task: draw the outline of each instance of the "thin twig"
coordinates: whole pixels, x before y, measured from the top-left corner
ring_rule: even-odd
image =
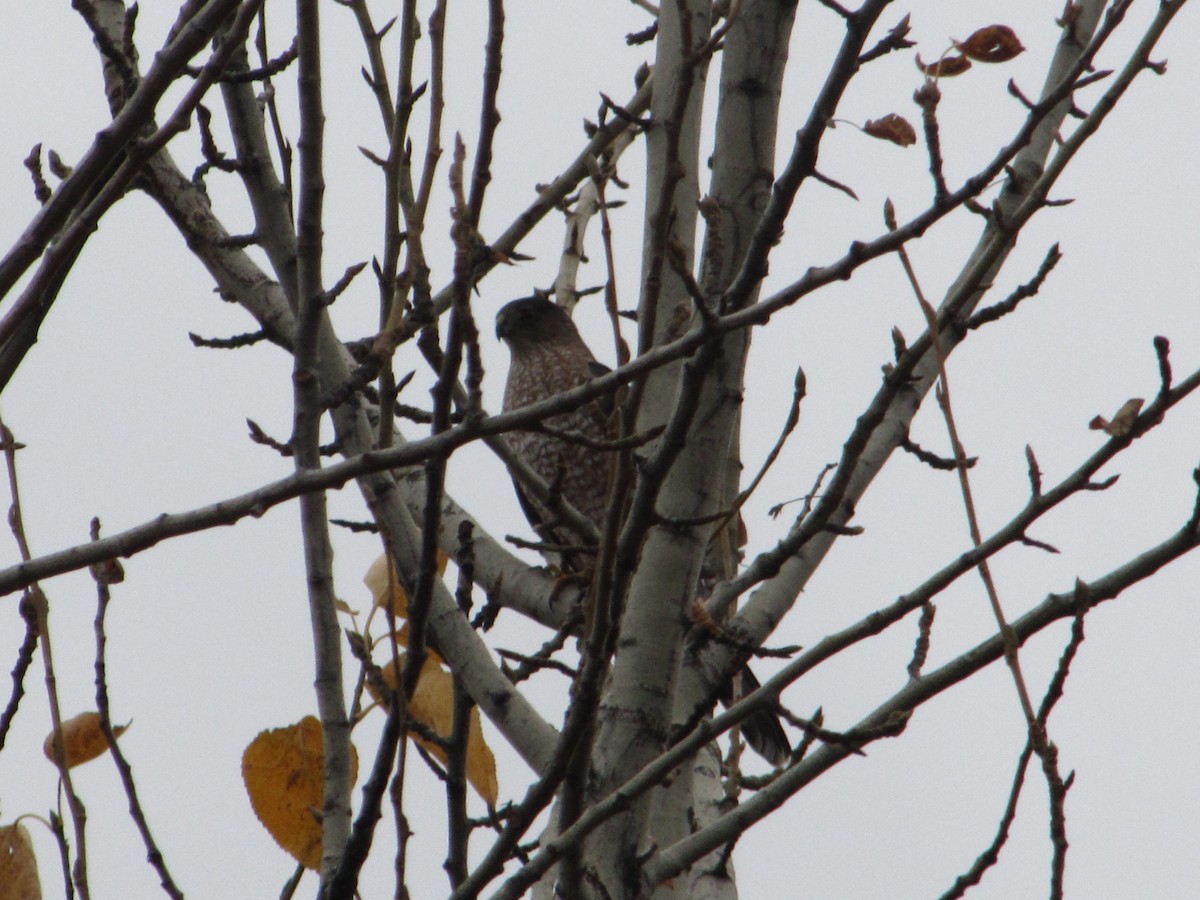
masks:
[[[297,226],[297,264],[298,314],[293,350],[294,432],[290,441],[297,471],[320,469],[319,434],[322,415],[320,375],[321,335],[327,325],[325,297],[321,275],[324,178],[324,116],[321,85],[320,26],[317,0],[299,0],[297,11],[300,129],[299,141],[300,181]],[[314,642],[316,700],[323,729],[325,779],[322,810],[321,886],[327,889],[338,870],[351,832],[349,725],[343,689],[340,630],[334,589],[326,497],[323,492],[311,492],[300,498],[300,512],[311,624]]]
[[[101,174],[110,168],[125,146],[145,125],[163,94],[174,85],[177,77],[192,57],[207,44],[216,30],[241,0],[221,0],[212,4],[166,47],[155,55],[155,64],[138,82],[138,90],[125,103],[103,135],[75,166],[71,174],[42,208],[21,237],[0,263],[0,296],[4,296],[54,237],[72,212],[93,188]]]
[[[936,112],[941,96],[936,80],[930,78],[914,93],[914,99],[922,111],[922,118],[930,164],[930,171],[934,184],[934,204],[941,202],[950,193],[944,176],[939,127]]]
[[[60,775],[60,784],[65,794],[72,819],[77,851],[75,862],[70,878],[66,879],[69,893],[72,880],[82,900],[88,900],[90,893],[88,878],[86,839],[86,810],[74,787],[66,757],[62,731],[62,717],[59,703],[49,627],[49,601],[36,581],[29,588],[21,601],[23,614],[33,619],[33,627],[41,646],[45,682],[52,725],[51,746]],[[11,500],[8,519],[22,560],[28,561],[32,558],[22,515],[15,454],[18,445],[9,429],[0,420],[0,436],[3,440]],[[68,863],[69,854],[64,833],[62,839],[64,869]]]
[[[996,304],[979,310],[968,319],[966,325],[966,329],[974,329],[1014,311],[1022,301],[1037,294],[1045,280],[1063,256],[1057,242],[1050,248],[1034,276],[1028,282],[1017,287],[1007,298]]]
[[[957,878],[953,886],[941,896],[940,900],[958,900],[966,894],[969,888],[979,883],[984,873],[998,861],[1000,852],[1006,842],[1017,811],[1017,804],[1024,782],[1026,770],[1033,754],[1033,745],[1028,739],[1019,757],[1007,803],[991,845],[981,853],[969,869]],[[1039,709],[1039,721],[1045,722],[1054,706],[1061,697],[1070,666],[1084,637],[1083,624],[1084,616],[1082,612],[1075,617],[1070,640],[1063,653]],[[1058,867],[1060,855],[1056,849],[1054,866]],[[1057,802],[1059,811],[1053,815],[1061,815],[1061,797]]]
[[[1051,898],[1061,898],[1063,871],[1067,846],[1063,806],[1068,785],[1064,781],[1058,768],[1058,750],[1047,734],[1044,720],[1035,716],[1019,657],[1019,642],[1004,613],[987,559],[982,557],[977,564],[1004,646],[1004,658],[1011,672],[1020,703],[1025,714],[1030,744],[1041,761],[1050,796],[1051,836],[1054,851],[1051,878]],[[962,463],[966,458],[954,418],[944,352],[937,331],[937,314],[923,294],[905,248],[900,246],[898,255],[928,324],[937,361],[940,383],[936,396],[944,417],[955,459]],[[979,525],[967,466],[960,465],[958,473],[971,539],[977,549],[982,543],[982,533]],[[890,202],[884,210],[890,228],[896,225]]]
[[[130,814],[146,848],[147,860],[158,875],[164,892],[174,900],[183,900],[184,894],[175,883],[167,867],[165,860],[152,835],[135,786],[132,769],[118,743],[112,724],[107,679],[105,618],[111,598],[110,580],[100,575],[104,570],[93,568],[97,589],[97,612],[93,623],[96,641],[95,678],[97,711],[100,717],[100,725],[127,797]],[[99,519],[93,519],[91,528],[93,541],[99,538]]]
[[[3,749],[10,727],[25,693],[24,678],[31,664],[38,642],[38,634],[36,620],[32,605],[23,597],[20,603],[20,613],[25,622],[25,634],[11,673],[13,685],[9,700],[0,716],[0,749]]]
[[[966,454],[960,439],[953,412],[946,366],[946,355],[940,340],[937,313],[924,295],[905,247],[899,246],[897,254],[927,323],[938,368],[939,385],[936,394],[946,425],[955,460],[970,536],[974,546],[978,548],[983,540],[970,483]],[[1033,743],[1040,756],[1048,750],[1048,740],[1037,722],[1019,660],[1019,649],[1004,612],[986,559],[980,559],[977,566],[999,629],[1005,641],[1005,658],[1011,672]],[[893,206],[889,200],[885,205],[884,214],[887,226],[892,229],[897,226]]]
[[[39,633],[36,612],[30,597],[21,598],[19,611],[26,624],[25,635],[11,674],[13,686],[9,701],[0,717],[0,750],[4,746],[7,735],[25,692],[24,677],[30,666],[37,646]],[[8,520],[24,559],[28,557],[28,546],[24,531],[20,507],[16,465],[16,452],[23,447],[4,423],[0,420],[0,438],[5,459],[11,501],[8,512]]]
[[[768,453],[758,471],[747,487],[741,491],[735,499],[731,509],[717,528],[713,530],[712,538],[717,534],[751,497],[779,456],[787,440],[794,431],[799,422],[801,404],[806,394],[807,383],[805,374],[802,368],[798,367],[794,379],[792,400],[786,420],[774,445]]]
[[[936,613],[936,608],[932,602],[927,602],[923,605],[921,615],[918,622],[918,636],[914,645],[913,656],[906,670],[911,680],[919,678],[928,656],[931,642],[931,633]]]
[[[0,383],[6,383],[35,340],[38,329],[87,239],[95,232],[98,221],[125,192],[146,161],[189,124],[192,113],[242,39],[261,0],[251,0],[240,8],[230,29],[168,120],[147,138],[135,139],[138,133],[153,117],[154,104],[174,79],[159,69],[178,74],[171,64],[183,65],[177,54],[186,46],[193,55],[207,42],[239,0],[213,0],[196,19],[207,23],[202,29],[191,25],[184,31],[188,38],[157,54],[155,67],[145,77],[104,134],[109,140],[98,141],[49,200],[0,265],[0,296],[6,295],[16,281],[40,255],[43,262],[0,323],[0,347],[5,361],[0,366]]]

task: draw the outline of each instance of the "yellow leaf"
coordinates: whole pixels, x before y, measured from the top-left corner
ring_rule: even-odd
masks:
[[[61,730],[65,756],[65,768],[71,768],[101,756],[109,749],[100,722],[99,712],[84,712],[62,723]],[[52,731],[46,738],[43,745],[44,755],[52,762],[58,764],[55,746],[55,732]],[[113,734],[118,737],[126,731],[128,725],[113,727]]]
[[[425,661],[413,696],[408,703],[409,716],[448,740],[453,730],[454,692],[452,675],[442,665],[436,654],[430,652]],[[488,804],[494,806],[498,800],[498,784],[494,756],[483,738],[481,718],[478,708],[471,709],[467,743],[466,777],[477,792]],[[389,688],[395,691],[403,672],[406,655],[400,654],[390,665],[383,668],[382,675]],[[409,736],[443,764],[447,764],[448,756],[443,747],[411,731]],[[372,690],[372,695],[381,706],[387,705],[385,699]]]
[[[0,900],[41,900],[42,895],[35,854],[28,832],[21,824],[15,823],[0,828]]]
[[[260,732],[244,751],[242,763],[243,781],[256,816],[280,846],[303,866],[315,870],[320,868],[322,845],[322,827],[318,815],[323,806],[324,776],[323,728],[317,718],[309,716],[291,726]],[[357,776],[358,760],[355,748],[351,745],[352,782]]]
[[[407,617],[407,609],[408,597],[389,554],[383,554],[372,563],[363,579],[364,583],[371,592],[375,606],[382,608],[386,606],[386,598],[391,595],[393,614],[397,617]],[[448,562],[448,556],[438,549],[437,562],[439,575],[444,573]]]

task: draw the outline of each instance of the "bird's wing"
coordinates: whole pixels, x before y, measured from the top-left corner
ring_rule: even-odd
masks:
[[[602,433],[607,434],[612,432],[612,417],[618,404],[618,391],[603,395],[586,408],[593,413],[592,417],[602,429]],[[592,377],[597,378],[612,372],[611,368],[593,359],[587,363],[587,367]]]

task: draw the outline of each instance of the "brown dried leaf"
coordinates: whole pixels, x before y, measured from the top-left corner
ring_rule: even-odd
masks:
[[[1108,433],[1115,437],[1122,437],[1129,433],[1144,402],[1143,398],[1132,398],[1121,406],[1111,422]]]
[[[960,53],[974,61],[989,63],[997,63],[1009,61],[1025,50],[1015,33],[1010,27],[1003,25],[993,25],[979,29],[962,42],[953,42],[955,47]]]
[[[323,727],[317,718],[310,716],[291,726],[259,732],[243,753],[242,773],[248,796],[256,816],[280,846],[306,868],[318,871],[321,859],[323,830],[318,814],[323,807],[324,769]],[[356,749],[351,745],[352,782],[357,776],[358,761]]]
[[[0,900],[41,900],[42,895],[35,853],[28,832],[18,821],[11,825],[0,827]]]
[[[1110,422],[1103,417],[1098,415],[1093,418],[1089,424],[1089,428],[1093,430],[1102,430],[1114,437],[1122,437],[1128,434],[1134,424],[1144,402],[1144,398],[1132,398],[1122,405]]]
[[[894,113],[890,113],[878,119],[867,121],[863,127],[863,131],[873,137],[889,141],[898,145],[906,147],[915,144],[917,139],[915,130],[911,124],[902,117]]]
[[[711,634],[718,635],[722,633],[722,629],[709,612],[703,599],[696,597],[692,601],[689,611],[689,617],[692,623],[705,629]]]
[[[65,756],[65,768],[71,768],[96,758],[107,752],[108,746],[100,722],[99,712],[84,712],[62,723],[61,730]],[[53,763],[58,764],[55,748],[55,732],[52,731],[46,738],[43,745],[44,755]],[[118,737],[126,731],[128,725],[113,727],[113,734]]]
[[[1077,20],[1082,11],[1082,5],[1076,2],[1069,2],[1062,16],[1055,20],[1059,26],[1065,28],[1073,25]]]
[[[408,704],[409,715],[448,740],[453,729],[454,694],[453,677],[442,665],[436,654],[429,653],[423,665],[416,689]],[[467,743],[466,776],[478,794],[490,805],[495,806],[498,800],[498,785],[494,755],[483,738],[481,719],[478,709],[474,707],[471,712]],[[403,673],[405,655],[401,654],[382,670],[384,680],[394,692]],[[443,747],[414,733],[409,736],[444,764],[449,760]],[[385,699],[372,690],[372,696],[382,706],[386,705]]]
[[[407,617],[407,607],[408,597],[389,555],[384,553],[372,563],[363,579],[364,583],[371,592],[374,602],[374,606],[382,608],[386,605],[385,597],[391,596],[393,615],[397,617]],[[448,556],[440,550],[437,553],[438,574],[444,574],[448,561]]]
[[[925,64],[918,53],[916,60],[916,66],[929,78],[940,78],[953,77],[961,74],[971,68],[971,61],[965,56],[946,56],[933,63]]]
[[[123,567],[118,559],[113,558],[90,566],[90,571],[94,579],[100,584],[107,585],[118,584],[124,581],[125,575]]]

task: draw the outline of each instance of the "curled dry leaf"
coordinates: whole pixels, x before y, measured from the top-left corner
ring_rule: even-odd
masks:
[[[10,825],[0,827],[0,900],[41,900],[42,895],[35,853],[27,829],[17,821]]]
[[[917,139],[915,130],[911,124],[902,117],[894,113],[890,113],[878,119],[866,121],[862,130],[870,136],[889,141],[898,145],[907,147],[915,144]]]
[[[319,814],[324,802],[324,764],[323,727],[317,718],[309,716],[291,726],[260,732],[245,749],[242,762],[243,778],[252,807],[259,820],[280,846],[306,868],[316,870],[320,868],[323,832]],[[356,780],[358,764],[356,749],[351,745],[352,781]]]
[[[1072,26],[1077,20],[1082,11],[1082,5],[1076,2],[1070,2],[1067,5],[1061,17],[1055,20],[1060,27],[1065,28]]]
[[[396,617],[407,618],[407,609],[408,597],[389,555],[384,553],[372,563],[363,579],[364,583],[371,592],[375,606],[382,608],[386,606],[386,597],[392,597],[392,612]],[[448,556],[440,550],[437,553],[438,574],[444,574],[448,561]]]
[[[1123,437],[1129,433],[1139,413],[1144,402],[1144,398],[1132,398],[1122,405],[1111,421],[1099,415],[1095,416],[1088,425],[1090,429],[1104,431],[1113,437]]]
[[[991,25],[976,31],[963,42],[953,42],[956,49],[962,54],[972,60],[987,63],[997,63],[1009,61],[1025,50],[1012,28],[1004,25]]]
[[[93,565],[89,567],[93,577],[99,584],[109,585],[121,583],[126,576],[122,565],[118,559],[112,558]]]
[[[1129,400],[1120,408],[1110,424],[1109,433],[1115,437],[1120,437],[1129,433],[1144,402],[1143,398],[1134,398]]]
[[[697,597],[692,599],[689,616],[693,623],[703,628],[711,634],[718,635],[722,633],[722,629],[709,612],[703,599]]]
[[[453,676],[441,665],[435,654],[430,653],[425,660],[415,691],[408,704],[408,712],[412,718],[425,725],[448,740],[453,730],[454,698]],[[479,795],[492,807],[498,802],[498,785],[494,755],[483,738],[481,719],[478,709],[474,707],[471,711],[467,743],[466,777]],[[383,679],[392,691],[396,690],[403,672],[405,655],[401,654],[382,670]],[[444,764],[449,760],[443,746],[410,732],[410,737]],[[373,697],[381,706],[386,706],[386,698],[377,695],[377,691],[368,687]]]
[[[971,68],[971,61],[964,55],[949,55],[929,64],[924,63],[918,53],[915,60],[917,67],[929,78],[944,78],[957,76]]]
[[[63,722],[61,726],[61,731],[65,756],[65,768],[71,768],[101,756],[109,749],[101,725],[99,712],[85,712]],[[55,748],[55,734],[53,730],[46,738],[43,745],[44,755],[53,763],[58,764]],[[128,725],[113,726],[113,735],[118,737],[128,729]]]

